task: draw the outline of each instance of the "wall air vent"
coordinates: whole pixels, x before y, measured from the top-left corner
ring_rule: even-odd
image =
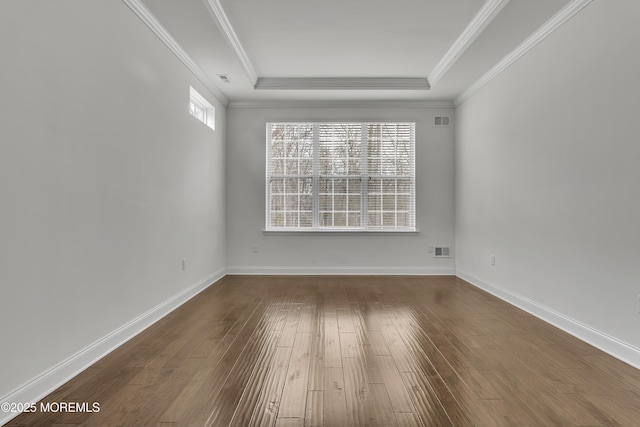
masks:
[[[434,116],[434,127],[449,127],[450,125],[450,117],[448,116]]]
[[[434,257],[444,258],[448,258],[451,257],[451,248],[449,247],[435,247],[434,250]]]

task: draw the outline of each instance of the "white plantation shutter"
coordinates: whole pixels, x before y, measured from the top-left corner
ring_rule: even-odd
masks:
[[[266,230],[386,230],[415,231],[415,123],[267,123],[267,145]]]

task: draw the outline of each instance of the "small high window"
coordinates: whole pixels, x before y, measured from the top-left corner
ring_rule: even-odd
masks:
[[[207,119],[207,111],[195,98],[191,97],[189,107],[190,114],[196,118],[201,122],[206,123]]]
[[[215,108],[199,93],[192,87],[190,87],[189,114],[198,120],[215,130]]]

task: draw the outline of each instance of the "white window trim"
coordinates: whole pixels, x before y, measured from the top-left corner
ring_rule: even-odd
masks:
[[[285,122],[272,121],[267,123],[266,177],[265,222],[264,235],[280,235],[284,234],[293,235],[326,234],[358,235],[367,234],[385,234],[389,235],[398,234],[418,234],[417,221],[416,186],[416,139],[415,122],[399,121],[374,121],[370,122],[324,121]],[[319,175],[319,144],[318,125],[329,123],[362,124],[362,136],[361,173],[356,176],[361,179],[362,183],[360,194],[361,200],[361,225],[357,227],[338,226],[334,227],[320,226],[319,215],[319,192],[318,188],[320,178],[329,176]],[[367,126],[381,124],[402,124],[409,123],[411,126],[412,148],[411,158],[412,164],[412,174],[399,176],[393,175],[369,175],[367,162],[368,147],[366,133]],[[269,143],[270,139],[269,131],[271,125],[285,125],[288,124],[295,125],[308,124],[314,126],[313,139],[313,172],[311,176],[305,175],[270,175],[270,168],[269,164],[271,160]],[[412,220],[410,227],[368,227],[367,220],[369,209],[367,201],[367,181],[373,178],[402,179],[409,179],[412,183],[410,196],[412,209],[410,213]],[[312,227],[273,227],[269,225],[271,205],[269,185],[271,180],[279,177],[304,178],[311,178],[313,182],[312,187],[312,208],[313,214]],[[352,177],[349,175],[330,175],[337,179]]]
[[[190,93],[188,109],[189,115],[199,121],[203,123],[213,130],[215,130],[215,107],[210,103],[196,90],[190,86]],[[190,105],[192,103],[204,110],[204,120],[201,120],[197,117],[191,114],[191,110]]]
[[[420,233],[418,229],[413,230],[407,229],[399,229],[395,230],[391,229],[325,229],[312,229],[306,230],[301,228],[299,229],[284,229],[280,230],[276,229],[263,229],[262,232],[264,236],[275,235],[289,235],[293,236],[298,235],[313,235],[315,234],[320,235],[331,234],[352,236],[373,234],[378,235],[417,235]]]

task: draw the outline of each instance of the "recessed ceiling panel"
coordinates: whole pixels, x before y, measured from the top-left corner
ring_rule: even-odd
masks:
[[[467,47],[446,72],[429,87],[426,79],[463,33],[480,11],[494,4],[497,0],[313,0],[134,0],[147,6],[156,21],[164,27],[202,71],[231,101],[292,100],[453,100],[571,0],[510,0]],[[236,50],[238,40],[252,68],[250,73]],[[222,11],[226,24],[221,23],[215,11]],[[235,34],[233,42],[229,38],[229,30]],[[259,90],[254,89],[257,77]],[[227,77],[224,81],[219,78],[221,74]],[[215,2],[216,10],[209,8]]]
[[[147,7],[156,19],[176,40],[189,56],[210,79],[228,98],[236,98],[252,91],[254,82],[249,80],[235,52],[227,42],[220,29],[216,24],[203,0],[142,0],[143,4]],[[227,75],[227,81],[220,79],[219,75]]]
[[[479,36],[465,53],[451,68],[434,88],[437,95],[446,98],[456,97],[462,89],[467,88],[504,57],[517,47],[528,37],[571,0],[511,0],[494,20],[489,27]]]
[[[483,5],[485,0],[459,0],[453,1],[431,0],[326,0],[322,1],[298,0],[222,0],[221,3],[236,33],[259,75],[265,77],[423,77],[428,75]]]

